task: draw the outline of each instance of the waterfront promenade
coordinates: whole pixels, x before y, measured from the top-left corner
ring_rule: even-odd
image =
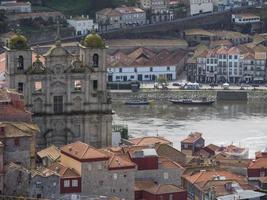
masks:
[[[147,98],[151,100],[167,100],[171,99],[192,98],[201,98],[205,97],[215,99],[217,99],[218,93],[220,93],[219,97],[229,97],[229,100],[245,100],[254,101],[252,100],[267,101],[267,89],[266,87],[254,89],[246,89],[242,90],[229,87],[231,88],[227,90],[215,88],[213,89],[208,89],[192,90],[188,90],[176,89],[172,88],[167,90],[154,89],[150,89],[146,88],[142,89],[138,92],[133,92],[129,90],[112,90],[111,93],[112,101],[114,102],[119,101],[123,101],[127,99],[136,98]],[[243,92],[246,94],[247,98],[244,98]],[[231,97],[234,96],[234,99]]]

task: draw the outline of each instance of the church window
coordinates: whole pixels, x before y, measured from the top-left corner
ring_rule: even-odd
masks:
[[[81,91],[81,80],[75,80],[74,83],[74,90],[77,91]]]
[[[98,54],[94,54],[93,57],[93,67],[98,67],[99,65],[99,55]]]
[[[23,56],[19,56],[18,59],[18,64],[17,69],[19,70],[23,70],[24,68],[24,60]]]
[[[98,81],[97,80],[93,80],[93,89],[96,90],[97,90],[98,86]]]
[[[19,82],[18,85],[18,92],[22,93],[23,92],[23,88],[24,84],[21,82]]]
[[[63,97],[61,96],[54,96],[54,112],[57,113],[62,113],[63,111]]]
[[[36,81],[34,87],[35,85],[35,91],[37,91],[41,92],[42,90],[42,82],[40,81]]]

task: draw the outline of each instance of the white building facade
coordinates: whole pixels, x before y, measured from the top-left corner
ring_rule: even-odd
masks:
[[[120,67],[116,67],[112,68],[108,67],[108,79],[110,82],[119,81],[156,81],[159,77],[163,77],[170,81],[172,80],[176,80],[176,66],[141,66],[131,67],[124,66]]]
[[[18,2],[15,0],[13,1],[2,1],[0,6],[0,10],[4,10],[9,13],[30,13],[32,11],[31,7],[31,3],[29,2]]]
[[[229,49],[225,47],[220,48],[215,50],[210,50],[204,53],[197,58],[197,81],[209,83],[218,82],[224,83],[225,82],[236,83],[245,82],[249,83],[254,82],[260,82],[258,83],[266,82],[266,53],[256,52],[252,53],[242,52],[238,47],[233,47]]]
[[[209,13],[213,12],[213,1],[211,0],[190,0],[190,6],[189,4],[190,14],[191,16],[200,14],[205,13]]]
[[[260,20],[260,16],[249,14],[232,14],[232,22],[233,22],[237,24],[244,24],[255,23],[260,22],[261,18]]]
[[[82,16],[80,17],[73,17],[75,18],[69,17],[71,18],[67,20],[68,24],[74,28],[75,30],[75,34],[78,35],[85,35],[87,34],[94,29],[95,30],[99,29],[98,28],[98,25],[94,23],[95,22],[91,19],[89,19],[89,16]]]

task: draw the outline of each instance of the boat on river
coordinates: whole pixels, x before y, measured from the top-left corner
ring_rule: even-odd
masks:
[[[196,99],[197,100],[191,99],[186,99],[170,100],[170,102],[172,102],[174,104],[191,105],[211,105],[216,101],[214,100],[209,100],[205,98],[203,99],[198,100]]]
[[[152,102],[147,100],[147,99],[130,99],[128,100],[123,104],[128,105],[148,105]]]

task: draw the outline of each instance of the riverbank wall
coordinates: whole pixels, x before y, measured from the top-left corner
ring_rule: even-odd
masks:
[[[159,90],[142,90],[138,92],[124,91],[119,91],[113,90],[112,92],[111,90],[111,95],[113,102],[120,101],[124,101],[128,99],[138,98],[138,99],[142,98],[146,98],[150,100],[164,101],[167,100],[171,99],[194,98],[205,98],[203,97],[225,101],[223,100],[236,101],[267,101],[267,90],[248,90],[244,91],[236,90],[227,91],[223,90],[194,90],[196,91],[188,90],[165,90],[167,91]]]

